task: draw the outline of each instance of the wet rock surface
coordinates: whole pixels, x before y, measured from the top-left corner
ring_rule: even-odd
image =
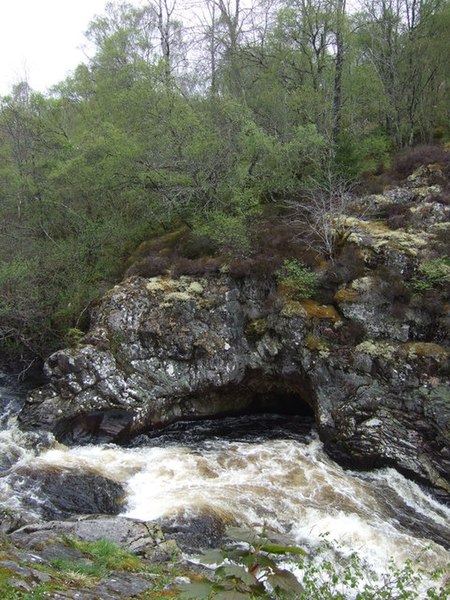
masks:
[[[12,486],[21,494],[23,506],[30,508],[37,509],[44,519],[65,519],[74,514],[119,514],[123,506],[125,493],[123,487],[118,483],[98,475],[72,473],[53,471],[34,471],[21,469],[11,480]]]
[[[162,519],[159,524],[166,538],[175,541],[177,545],[185,552],[190,553],[197,553],[206,548],[217,548],[222,546],[226,537],[226,529],[230,524],[223,521],[218,515],[205,513],[194,516],[181,515],[176,517]]]
[[[362,263],[364,272],[339,286],[329,307],[313,301],[298,301],[279,288],[275,278],[234,278],[224,273],[203,277],[133,277],[116,286],[104,298],[93,317],[91,329],[79,346],[54,353],[47,361],[46,373],[51,383],[31,393],[20,417],[22,427],[49,429],[66,442],[81,443],[103,441],[124,442],[182,419],[271,411],[313,413],[321,437],[329,453],[345,465],[363,468],[391,465],[420,480],[428,482],[445,493],[450,493],[450,426],[448,289],[450,273],[428,291],[418,293],[422,264],[435,259],[439,240],[448,233],[449,207],[433,208],[434,185],[427,185],[425,170],[401,189],[395,189],[367,200],[372,216],[348,219],[347,247]],[[379,219],[392,206],[401,207],[405,227],[390,227]]]

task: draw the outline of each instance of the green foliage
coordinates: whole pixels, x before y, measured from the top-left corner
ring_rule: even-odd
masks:
[[[84,332],[78,328],[74,327],[75,328],[70,328],[67,333],[66,338],[69,345],[75,346],[79,344],[84,335]]]
[[[142,562],[134,555],[128,552],[107,539],[101,539],[91,542],[67,539],[67,543],[75,549],[80,551],[92,560],[94,568],[103,573],[109,572],[110,570],[131,571],[139,570],[143,568]]]
[[[250,249],[250,240],[248,228],[247,215],[244,213],[232,215],[224,213],[220,211],[215,211],[208,215],[208,220],[198,219],[194,221],[195,232],[198,236],[208,238],[220,248],[236,254],[244,253]]]
[[[2,600],[43,600],[50,597],[76,597],[83,595],[101,597],[103,590],[101,580],[105,578],[113,578],[117,572],[131,571],[150,575],[148,589],[139,595],[139,598],[160,598],[166,595],[162,590],[172,583],[174,578],[180,575],[178,567],[172,564],[152,564],[133,555],[107,540],[99,540],[92,542],[84,542],[80,540],[63,536],[61,541],[73,548],[82,555],[79,559],[56,558],[50,562],[32,560],[16,548],[8,538],[0,539],[0,557],[9,563],[8,567],[0,566],[0,596]],[[42,571],[42,577],[39,576],[38,571]],[[130,574],[126,578],[133,578]]]
[[[86,542],[74,539],[66,539],[66,543],[70,546],[81,552],[85,555],[86,559],[75,559],[57,558],[52,561],[52,567],[65,576],[71,583],[81,585],[88,587],[92,586],[99,578],[108,576],[111,571],[139,571],[144,569],[142,562],[135,556],[126,551],[110,541],[105,539],[101,539],[93,542]]]
[[[301,580],[304,587],[303,593],[298,600],[305,600],[310,597],[319,600],[345,600],[350,597],[359,600],[416,600],[419,591],[428,598],[438,599],[447,597],[450,592],[449,584],[444,581],[444,569],[437,569],[430,571],[422,568],[419,560],[415,563],[411,560],[407,560],[403,566],[399,567],[391,560],[387,567],[387,571],[382,575],[377,575],[361,558],[356,552],[346,556],[341,554],[336,558],[329,559],[330,554],[335,556],[339,548],[334,547],[329,541],[325,541],[319,549],[313,559],[300,560],[298,564],[301,574]]]
[[[198,189],[205,193],[206,210],[200,211],[194,207],[189,216],[197,235],[208,238],[215,242],[220,249],[241,254],[249,252],[251,245],[251,232],[249,228],[262,212],[264,204],[297,191],[303,180],[319,169],[323,161],[325,145],[323,138],[317,132],[314,126],[300,127],[294,128],[286,142],[282,142],[276,137],[270,135],[257,126],[253,120],[241,110],[237,113],[235,104],[225,104],[222,109],[234,134],[232,140],[233,144],[227,148],[227,170],[223,170],[224,162],[218,162],[223,156],[224,139],[222,135],[220,143],[220,156],[214,154],[219,148],[209,146],[202,150],[202,156],[207,150],[209,171],[207,178],[211,178],[211,168],[215,169],[214,188],[209,182],[199,181],[199,167],[196,165]],[[196,156],[198,161],[201,146],[197,145]],[[218,116],[214,119],[217,126]]]
[[[349,180],[354,180],[359,178],[363,175],[372,174],[377,172],[381,172],[388,166],[392,149],[392,144],[385,132],[380,129],[362,137],[355,135],[342,134],[337,144],[335,162],[334,167],[338,174]]]
[[[227,531],[234,543],[220,550],[208,551],[198,558],[205,564],[216,565],[212,577],[180,586],[178,597],[188,600],[243,598],[262,598],[268,600],[344,600],[351,598],[358,600],[416,600],[419,589],[423,588],[427,598],[436,600],[446,598],[450,592],[450,584],[444,582],[444,570],[425,571],[409,560],[400,568],[391,561],[384,576],[378,577],[356,553],[346,556],[326,540],[315,554],[309,555],[301,548],[270,541],[270,534],[264,529],[261,534],[246,529],[233,527]],[[296,575],[282,566],[286,561],[295,569]],[[425,583],[425,579],[436,583]]]
[[[232,599],[241,600],[252,598],[270,598],[267,592],[267,586],[273,589],[278,598],[296,597],[303,589],[295,577],[288,571],[279,566],[276,561],[271,555],[304,555],[305,551],[301,548],[279,544],[270,540],[265,531],[260,535],[253,531],[231,526],[227,531],[228,536],[239,543],[222,550],[215,550],[204,553],[200,558],[203,563],[220,565],[215,570],[215,579],[200,581],[180,586],[180,598],[186,599],[217,598],[224,600]]]
[[[283,264],[277,275],[278,282],[294,299],[298,300],[311,299],[315,294],[319,284],[319,278],[317,274],[296,259],[286,259]]]
[[[298,200],[310,181],[319,180],[331,161],[334,174],[347,180],[383,168],[391,148],[448,136],[448,62],[441,59],[449,53],[448,25],[450,16],[449,4],[425,2],[415,16],[414,27],[389,17],[377,3],[364,6],[358,14],[339,14],[339,2],[257,3],[254,32],[249,33],[245,10],[237,2],[235,15],[227,15],[230,5],[216,2],[216,21],[201,25],[201,37],[185,40],[197,27],[185,29],[175,15],[157,15],[151,2],[138,9],[127,3],[111,4],[86,29],[96,54],[46,96],[32,91],[26,82],[18,83],[0,104],[0,344],[10,352],[43,356],[65,342],[68,329],[86,327],[90,305],[125,273],[128,258],[142,241],[186,225],[198,237],[208,238],[217,252],[241,256],[253,253],[255,223],[261,214],[278,211],[289,200]],[[328,210],[309,218],[304,237],[332,260],[336,240],[335,223]],[[192,69],[185,43],[195,41],[204,62]],[[161,26],[166,27],[170,53],[163,50]],[[339,65],[337,47],[345,49]]]
[[[418,268],[418,274],[412,281],[412,286],[415,292],[421,293],[431,289],[440,287],[450,283],[450,257],[444,257],[421,263]]]
[[[20,597],[19,593],[16,592],[13,587],[8,581],[13,577],[14,573],[10,569],[0,566],[0,591],[1,597],[7,600],[14,600]]]

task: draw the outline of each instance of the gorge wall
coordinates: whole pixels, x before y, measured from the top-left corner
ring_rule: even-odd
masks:
[[[314,415],[319,433],[329,454],[342,463],[357,468],[392,465],[450,495],[450,402],[448,355],[449,330],[448,297],[443,290],[450,280],[444,264],[442,282],[428,282],[432,292],[439,288],[439,301],[427,303],[417,281],[421,265],[434,259],[438,240],[448,234],[449,208],[434,200],[439,187],[428,181],[429,171],[423,170],[410,179],[408,186],[364,199],[370,210],[363,217],[347,216],[347,251],[363,264],[361,272],[328,290],[329,301],[298,300],[281,287],[275,276],[234,277],[224,272],[201,277],[183,276],[130,277],[111,290],[96,309],[90,330],[76,347],[55,352],[45,364],[50,383],[31,393],[20,416],[22,427],[52,430],[63,443],[126,442],[137,435],[180,419],[267,411]],[[400,206],[408,216],[408,226],[391,228],[379,217],[389,206]],[[408,295],[407,291],[416,281],[416,292]]]

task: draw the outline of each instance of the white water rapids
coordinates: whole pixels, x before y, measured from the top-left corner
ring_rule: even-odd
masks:
[[[265,524],[272,529],[286,534],[293,542],[310,548],[321,544],[324,535],[338,544],[345,553],[355,551],[378,572],[383,571],[391,558],[400,565],[407,559],[420,559],[425,568],[445,567],[450,561],[450,553],[442,543],[450,543],[450,509],[391,468],[363,474],[346,471],[327,457],[315,432],[295,431],[295,417],[281,422],[275,417],[253,417],[225,420],[228,428],[224,436],[219,435],[216,423],[190,423],[165,435],[148,440],[147,444],[132,448],[124,448],[112,445],[74,447],[70,448],[57,444],[41,453],[21,447],[22,434],[10,423],[0,434],[0,448],[4,456],[8,453],[10,465],[0,480],[0,504],[15,510],[21,507],[21,496],[11,483],[13,474],[28,470],[98,474],[121,483],[126,491],[125,515],[145,520],[174,516],[212,514],[230,524],[255,525]],[[255,433],[262,420],[265,424],[259,432]]]

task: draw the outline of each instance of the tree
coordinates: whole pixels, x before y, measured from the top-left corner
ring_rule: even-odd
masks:
[[[361,35],[365,41],[365,52],[370,59],[383,86],[385,102],[385,113],[386,129],[397,147],[411,145],[420,138],[425,139],[431,134],[428,130],[419,133],[425,123],[420,119],[421,105],[426,101],[433,114],[437,106],[429,105],[426,99],[434,94],[437,88],[445,82],[449,74],[445,64],[446,75],[442,71],[441,62],[432,50],[437,40],[440,45],[444,38],[438,26],[435,34],[436,19],[440,14],[445,15],[447,3],[431,0],[367,0],[363,5],[363,11],[360,16]]]
[[[313,250],[322,254],[333,262],[339,248],[343,245],[349,233],[349,228],[346,222],[349,207],[353,199],[351,193],[351,184],[335,174],[329,164],[320,179],[312,177],[308,180],[307,185],[301,190],[299,198],[285,202],[289,213],[288,218],[291,224],[299,229],[299,237]]]
[[[344,39],[345,17],[346,4],[345,0],[336,0],[335,9],[335,68],[334,85],[333,108],[333,123],[332,138],[334,142],[338,141],[341,130],[342,104],[342,80],[343,76],[345,44]]]

